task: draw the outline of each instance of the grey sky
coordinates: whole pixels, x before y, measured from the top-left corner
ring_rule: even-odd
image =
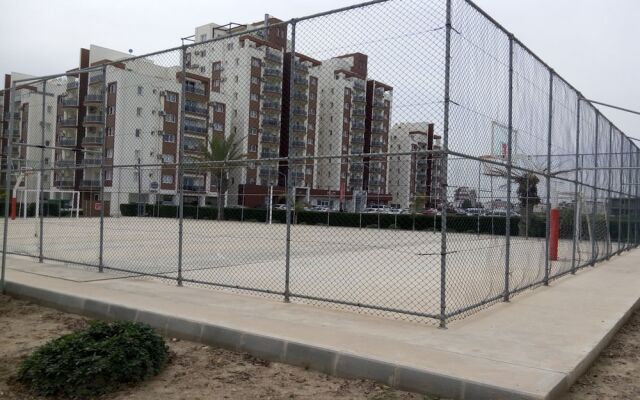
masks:
[[[2,0],[3,22],[0,26],[0,52],[0,73],[15,71],[39,75],[64,71],[77,65],[79,48],[92,43],[123,51],[131,48],[138,54],[178,45],[179,37],[192,34],[195,26],[211,22],[247,22],[261,20],[265,12],[284,19],[353,4],[351,0],[272,0],[268,2],[255,0],[191,0],[187,1],[129,0],[113,0],[106,2],[75,0]],[[640,50],[638,43],[640,28],[637,19],[640,14],[640,0],[477,0],[478,4],[511,31],[587,97],[640,110]],[[629,136],[640,138],[640,117],[607,109],[601,110]]]

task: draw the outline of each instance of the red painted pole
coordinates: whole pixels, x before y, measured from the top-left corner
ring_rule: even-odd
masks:
[[[556,208],[551,210],[551,214],[549,240],[549,256],[551,261],[558,261],[558,248],[560,228],[560,210]]]
[[[16,218],[17,206],[17,201],[16,197],[12,196],[11,198],[10,207],[11,205],[10,215],[12,220],[15,220]]]

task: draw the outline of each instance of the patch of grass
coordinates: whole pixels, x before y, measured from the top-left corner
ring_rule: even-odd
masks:
[[[18,371],[18,381],[37,395],[49,396],[86,398],[116,391],[121,385],[139,382],[159,373],[166,364],[169,352],[163,338],[156,334],[149,326],[137,323],[123,322],[108,323],[102,322],[92,322],[88,328],[55,339],[40,347],[21,364]]]

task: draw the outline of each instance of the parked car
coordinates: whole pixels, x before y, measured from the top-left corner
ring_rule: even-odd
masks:
[[[424,210],[421,213],[424,215],[430,216],[434,216],[439,215],[438,210],[434,208],[428,208]]]
[[[331,210],[328,208],[329,207],[316,205],[306,209],[307,211],[322,212],[328,212]]]
[[[275,205],[274,205],[273,209],[276,210],[286,210],[287,208],[286,204],[277,204]]]
[[[479,216],[484,214],[484,209],[480,208],[470,208],[466,209],[466,215],[469,216]]]

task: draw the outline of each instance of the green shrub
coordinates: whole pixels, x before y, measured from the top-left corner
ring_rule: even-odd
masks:
[[[123,322],[108,323],[102,322],[94,322],[86,329],[69,334],[53,340],[40,347],[19,366],[18,380],[37,395],[52,396],[75,397],[83,398],[111,392],[124,384],[136,383],[159,373],[165,365],[168,357],[168,350],[163,338],[156,334],[149,326],[137,323]]]

